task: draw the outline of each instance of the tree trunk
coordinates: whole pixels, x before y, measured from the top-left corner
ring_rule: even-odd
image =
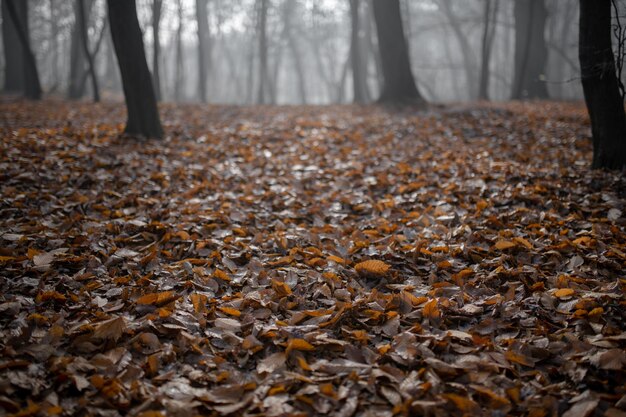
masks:
[[[367,76],[366,60],[364,58],[364,52],[363,43],[360,34],[361,30],[360,7],[360,0],[350,0],[351,32],[350,56],[352,69],[354,101],[356,103],[367,103],[369,100],[369,95],[366,76]]]
[[[51,63],[52,67],[51,76],[53,85],[51,90],[53,91],[57,89],[60,83],[59,70],[59,54],[60,56],[58,39],[59,31],[59,26],[58,26],[56,9],[54,4],[54,0],[49,0],[48,4],[49,8],[50,18],[51,55]]]
[[[28,33],[28,18],[22,21],[15,5],[16,0],[6,0],[9,16],[16,30],[22,50],[25,55],[24,70],[24,91],[27,98],[34,100],[41,100],[42,92],[35,58],[30,45]],[[17,3],[27,3],[24,0]],[[26,17],[29,15],[26,10]]]
[[[199,81],[198,89],[200,101],[203,103],[207,103],[207,83],[208,69],[210,65],[211,58],[210,57],[211,52],[210,45],[210,37],[208,21],[208,8],[207,6],[208,0],[196,0],[196,13],[198,29],[197,36],[198,34],[198,83]]]
[[[145,55],[142,35],[137,16],[135,0],[107,0],[111,33],[120,69],[128,116],[125,132],[131,135],[141,135],[146,137],[161,138],[163,133],[160,121],[153,87]]]
[[[490,71],[489,67],[494,36],[496,27],[498,0],[482,0],[485,2],[483,18],[484,18],[481,51],[481,64],[479,90],[479,99],[485,100],[489,100],[489,85]]]
[[[21,45],[20,40],[16,26],[13,21],[9,16],[8,3],[13,3],[20,22],[24,22],[25,27],[27,27],[28,16],[27,9],[27,1],[17,1],[17,5],[13,0],[2,0],[2,28],[5,71],[4,91],[10,93],[21,93],[25,91],[25,82],[24,77],[26,62],[26,54]]]
[[[162,100],[160,74],[160,67],[159,63],[160,59],[160,41],[159,32],[162,9],[162,0],[153,0],[152,9],[152,22],[153,44],[153,49],[152,76],[155,93],[157,101]]]
[[[100,96],[97,78],[94,65],[94,58],[89,50],[88,43],[88,37],[85,8],[84,5],[83,0],[76,0],[77,10],[77,17],[80,33],[81,31],[81,40],[83,52],[87,58],[89,72],[92,82],[93,98],[94,102],[100,102]]]
[[[442,0],[441,3],[445,15],[459,45],[464,64],[463,67],[465,71],[467,91],[468,91],[468,98],[471,100],[478,98],[477,80],[478,82],[478,65],[476,57],[473,53],[473,49],[468,39],[468,36],[463,31],[461,27],[461,23],[452,9],[450,0]]]
[[[548,93],[545,81],[545,72],[547,61],[547,48],[545,40],[545,28],[547,17],[547,11],[544,0],[515,0],[515,72],[512,95],[512,99],[548,99]]]
[[[178,24],[175,41],[175,57],[174,90],[174,97],[176,102],[180,101],[182,97],[183,79],[183,47],[182,42],[183,20],[183,6],[181,0],[178,0]]]
[[[87,21],[93,5],[93,0],[77,0],[74,6],[75,21],[71,35],[70,60],[70,70],[67,94],[68,99],[80,99],[85,93],[86,78],[82,77],[87,65],[85,52],[83,45],[83,31],[81,30],[80,15],[80,11],[78,7],[78,1],[86,1],[87,3],[84,8],[85,21]]]
[[[259,87],[257,99],[257,104],[265,104],[267,92],[266,91],[268,75],[268,62],[267,55],[268,57],[267,26],[267,18],[268,0],[260,0],[259,7],[259,22],[258,26],[259,38]]]
[[[581,76],[585,100],[591,120],[594,153],[592,168],[622,169],[626,166],[626,118],[623,99],[620,95],[612,46],[611,0],[580,0],[579,49],[579,55],[581,70]]]
[[[292,23],[295,1],[286,1],[284,4],[284,25],[285,35],[288,42],[288,46],[292,56],[296,72],[298,84],[298,92],[301,105],[307,103],[306,84],[303,64],[301,55],[293,32]]]
[[[397,103],[406,102],[423,103],[424,101],[417,88],[411,70],[407,42],[404,36],[400,11],[399,0],[373,0],[373,8],[376,22],[381,59],[384,78],[384,86],[378,102],[393,102]]]

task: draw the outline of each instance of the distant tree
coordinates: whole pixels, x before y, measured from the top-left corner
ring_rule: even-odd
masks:
[[[181,0],[177,0],[178,18],[178,24],[175,39],[175,60],[174,83],[174,95],[175,101],[180,101],[182,97],[183,84],[184,80],[183,79],[183,46],[182,37],[184,20],[183,11],[183,5]]]
[[[70,70],[68,83],[67,96],[70,99],[79,99],[84,97],[87,77],[83,77],[87,64],[87,56],[84,45],[87,40],[83,38],[87,32],[86,28],[83,32],[83,22],[85,27],[93,5],[93,0],[75,0],[74,5],[74,12],[75,20],[71,35],[70,46]]]
[[[418,103],[425,102],[418,90],[411,70],[407,43],[403,30],[399,0],[373,0],[373,9],[377,28],[379,49],[381,57],[384,82],[382,92],[379,98],[379,102],[393,102],[397,103],[408,102]]]
[[[621,169],[626,167],[626,118],[623,98],[620,92],[619,84],[612,47],[612,27],[611,12],[612,0],[580,0],[579,45],[579,56],[581,71],[581,76],[585,100],[591,120],[594,153],[592,167],[596,168]]]
[[[153,44],[153,53],[152,60],[153,58],[152,75],[156,98],[158,100],[162,99],[161,93],[160,70],[159,66],[160,54],[160,42],[159,33],[162,8],[162,0],[153,0],[152,7],[152,22]]]
[[[483,28],[481,50],[481,64],[479,88],[479,98],[483,100],[489,100],[489,87],[490,71],[489,67],[491,58],[491,54],[496,27],[496,20],[499,0],[483,0],[484,4],[483,21]]]
[[[27,7],[28,3],[26,1],[8,0],[4,0],[5,5],[12,25],[17,35],[22,54],[24,72],[23,83],[23,90],[26,97],[33,100],[37,100],[41,99],[42,93],[35,57],[30,46],[28,26],[28,11]],[[16,3],[20,4],[18,13],[18,7]]]
[[[460,54],[463,59],[463,68],[465,72],[466,83],[468,91],[468,98],[472,100],[476,99],[479,94],[478,74],[479,70],[479,64],[473,48],[469,41],[468,34],[463,30],[462,21],[456,14],[453,8],[453,4],[461,5],[461,2],[449,0],[440,0],[441,9],[455,37],[460,49]],[[465,7],[466,2],[462,2]]]
[[[548,99],[548,92],[545,80],[545,76],[548,53],[545,37],[545,31],[548,14],[544,0],[516,0],[514,4],[515,26],[515,72],[512,93],[512,99]]]
[[[300,48],[298,46],[296,37],[294,33],[293,26],[294,14],[295,8],[298,4],[296,0],[290,0],[283,3],[283,28],[284,36],[287,40],[289,50],[293,59],[297,77],[298,85],[298,92],[300,103],[305,104],[307,103],[307,96],[304,65]]]
[[[145,55],[142,35],[137,16],[135,0],[107,0],[111,32],[112,38],[120,69],[128,116],[125,132],[132,135],[140,135],[153,138],[161,138],[163,133],[158,112],[154,90]]]
[[[81,33],[81,42],[83,51],[88,63],[88,69],[92,83],[93,102],[100,102],[100,96],[98,82],[94,62],[94,57],[89,50],[88,34],[87,27],[87,17],[85,7],[83,0],[76,0],[77,12],[76,11],[79,29]]]
[[[259,87],[257,99],[257,104],[265,104],[267,100],[268,91],[267,91],[268,71],[268,51],[267,28],[267,17],[269,4],[269,0],[258,0],[258,30],[259,42],[258,46],[259,50]]]
[[[362,29],[361,18],[361,12],[360,8],[361,0],[350,0],[351,32],[350,55],[351,64],[353,79],[354,102],[359,103],[367,103],[370,99],[367,83],[367,62],[365,58],[365,47],[361,34]]]
[[[207,103],[207,78],[211,60],[210,57],[211,52],[210,37],[208,19],[208,0],[196,0],[196,11],[198,43],[198,92],[200,96],[200,102]]]

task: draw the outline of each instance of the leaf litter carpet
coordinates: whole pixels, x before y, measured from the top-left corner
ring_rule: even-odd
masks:
[[[626,409],[625,349],[626,181],[618,174],[589,171],[591,151],[586,113],[579,104],[534,103],[467,106],[419,113],[370,107],[235,107],[165,106],[161,109],[167,136],[162,142],[120,137],[124,115],[121,105],[47,103],[1,102],[0,221],[0,405],[1,415],[127,415],[368,416],[447,415],[624,416]]]

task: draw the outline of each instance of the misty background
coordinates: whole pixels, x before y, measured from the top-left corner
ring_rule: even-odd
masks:
[[[349,103],[354,101],[353,73],[361,71],[364,82],[359,89],[359,102],[373,102],[378,97],[382,82],[381,63],[371,1],[363,0],[136,0],[148,63],[153,74],[158,65],[158,95],[162,101],[244,104],[316,104]],[[535,98],[526,91],[515,91],[516,77],[522,71],[515,52],[521,46],[527,49],[526,59],[532,60],[534,54],[544,54],[545,66],[541,76],[551,100],[582,100],[578,59],[578,0],[545,0],[545,15],[519,25],[520,13],[513,0],[401,0],[402,16],[414,76],[420,91],[426,100],[440,102],[488,99]],[[76,99],[92,99],[94,90],[77,20],[79,4],[73,0],[28,0],[28,31],[45,95]],[[107,21],[105,0],[83,0],[88,48],[93,58],[98,90],[103,99],[123,99],[118,67]],[[0,70],[5,93],[17,88],[7,80],[5,68],[14,40],[4,24],[6,13],[3,7],[3,37]],[[544,33],[545,55],[525,33]],[[359,59],[359,64],[353,67],[351,59]],[[206,84],[198,82],[203,72]],[[351,53],[357,44],[358,54]],[[159,38],[155,49],[155,32]]]

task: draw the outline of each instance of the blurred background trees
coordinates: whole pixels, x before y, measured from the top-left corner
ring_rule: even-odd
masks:
[[[372,102],[380,98],[384,85],[384,67],[374,15],[374,0],[137,0],[137,12],[157,98],[166,101],[250,104],[257,103],[274,103],[278,104]],[[582,99],[577,54],[578,0],[399,0],[408,56],[417,89],[427,100],[442,101],[527,99],[531,98]],[[71,99],[98,98],[99,89],[103,98],[121,97],[122,87],[108,24],[105,0],[2,0],[1,86],[6,93],[25,93],[24,75],[28,58],[9,15],[7,5],[13,2],[37,64],[44,94],[63,95]]]

